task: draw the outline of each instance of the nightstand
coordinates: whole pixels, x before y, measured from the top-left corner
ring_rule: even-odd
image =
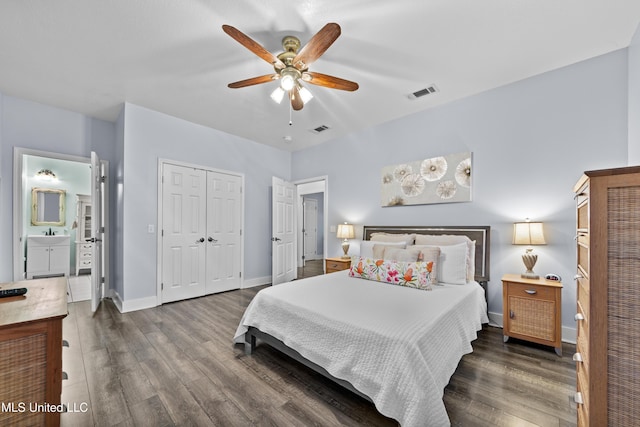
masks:
[[[507,274],[502,277],[503,289],[503,333],[505,342],[511,337],[554,347],[557,354],[562,356],[561,331],[561,299],[562,283],[558,281],[551,281],[544,279],[526,279],[516,274]]]
[[[332,258],[325,258],[325,270],[326,274],[338,271],[349,269],[351,262],[351,258],[345,258],[336,257]]]

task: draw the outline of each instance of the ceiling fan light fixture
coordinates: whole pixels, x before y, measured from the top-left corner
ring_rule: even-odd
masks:
[[[284,97],[285,91],[282,87],[278,86],[271,94],[270,96],[273,101],[279,104],[281,103]]]
[[[305,104],[309,102],[312,98],[313,100],[313,95],[307,88],[300,86],[299,90],[299,94],[303,103]]]
[[[281,88],[286,91],[290,91],[295,85],[295,78],[290,75],[283,75],[281,79]]]
[[[291,91],[298,82],[299,77],[300,78],[301,74],[298,70],[293,67],[288,67],[282,70],[280,74],[281,78],[281,82],[280,84],[282,89],[286,91]]]

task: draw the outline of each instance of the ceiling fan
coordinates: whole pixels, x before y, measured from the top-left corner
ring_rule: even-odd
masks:
[[[327,23],[319,32],[314,35],[304,47],[300,49],[301,44],[299,38],[292,36],[285,36],[282,41],[284,52],[274,55],[252,39],[234,27],[227,25],[222,25],[223,31],[259,57],[274,66],[275,73],[251,78],[228,84],[228,88],[239,88],[280,80],[280,86],[270,95],[277,103],[281,102],[285,94],[288,93],[292,108],[299,111],[313,96],[310,91],[303,86],[303,82],[334,89],[354,91],[360,87],[357,83],[329,75],[308,71],[308,66],[319,58],[341,34],[340,26],[335,23]]]

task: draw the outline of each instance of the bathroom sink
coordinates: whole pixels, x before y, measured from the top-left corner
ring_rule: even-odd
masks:
[[[70,235],[55,235],[51,236],[45,235],[28,235],[28,241],[39,244],[46,245],[53,245],[62,244],[70,241]]]

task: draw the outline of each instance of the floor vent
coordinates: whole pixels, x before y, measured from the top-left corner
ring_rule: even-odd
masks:
[[[438,88],[434,85],[431,85],[426,88],[417,91],[412,93],[408,96],[411,99],[415,99],[438,92]]]
[[[310,132],[319,133],[320,133],[329,129],[329,127],[325,125],[322,125],[310,130],[312,131]]]

